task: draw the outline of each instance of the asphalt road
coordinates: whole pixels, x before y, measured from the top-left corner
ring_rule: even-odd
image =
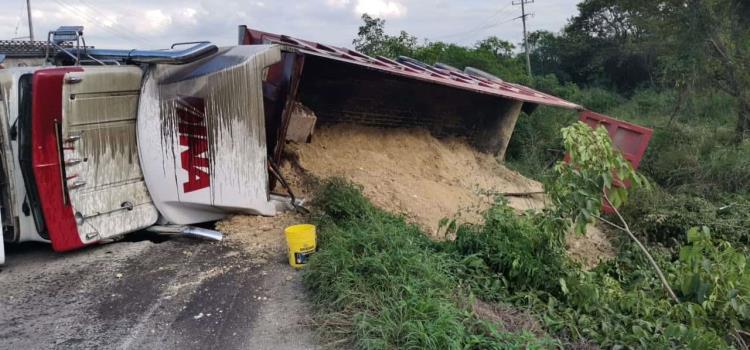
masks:
[[[162,242],[159,236],[140,235],[135,241],[123,241],[91,247],[80,251],[62,254],[52,252],[50,246],[42,244],[26,244],[7,247],[6,266],[0,266],[0,349],[313,349],[317,348],[314,333],[306,326],[309,312],[300,274],[287,266],[282,256],[263,265],[251,265],[248,253],[228,242],[217,243],[176,237]]]

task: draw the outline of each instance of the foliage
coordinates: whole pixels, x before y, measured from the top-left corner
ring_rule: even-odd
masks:
[[[748,328],[750,280],[746,256],[725,242],[712,240],[707,229],[691,230],[677,260],[670,264],[671,255],[658,253],[655,257],[669,268],[667,272],[685,302],[675,305],[663,298],[658,279],[654,277],[635,245],[625,242],[617,258],[590,271],[583,271],[567,258],[558,226],[544,213],[518,215],[501,201],[487,211],[484,225],[465,225],[458,227],[455,241],[433,242],[415,226],[407,224],[402,217],[394,216],[372,206],[356,186],[335,178],[324,183],[317,200],[320,248],[304,271],[304,280],[311,292],[317,321],[329,335],[362,349],[419,348],[464,349],[548,348],[560,346],[548,338],[537,338],[527,333],[516,334],[499,331],[497,325],[479,319],[468,309],[473,295],[487,302],[508,302],[538,314],[548,330],[566,342],[593,341],[601,347],[717,349],[728,348],[728,340],[739,345],[742,331]]]
[[[374,207],[362,195],[358,188],[340,179],[333,179],[322,185],[317,204],[321,211],[318,218],[320,251],[314,255],[305,269],[304,282],[312,293],[312,301],[318,311],[316,318],[327,334],[350,343],[354,348],[369,349],[535,349],[556,347],[556,342],[548,338],[539,339],[528,333],[513,334],[500,331],[496,325],[476,318],[467,306],[472,300],[453,273],[459,269],[459,262],[436,250],[435,245],[416,226],[407,224],[402,217],[392,215]]]
[[[462,225],[457,232],[455,242],[452,243],[457,253],[467,256],[473,255],[483,259],[489,268],[503,277],[508,291],[515,291],[539,289],[549,290],[558,287],[558,277],[564,274],[569,265],[564,253],[560,231],[544,229],[535,216],[525,216],[517,218],[515,212],[503,202],[499,202],[484,213],[484,225]],[[489,236],[497,237],[493,240],[486,240]]]
[[[403,55],[408,56],[412,55],[414,50],[417,46],[417,38],[403,31],[397,36],[392,36],[385,34],[384,28],[385,24],[384,20],[372,17],[367,14],[362,14],[363,25],[359,27],[358,36],[353,42],[357,50],[369,55],[376,56],[397,57]]]
[[[581,89],[570,83],[561,84],[552,76],[535,78],[535,88],[560,96],[606,114],[652,128],[655,132],[640,166],[641,171],[658,185],[673,192],[694,194],[712,200],[719,200],[722,193],[750,193],[750,142],[734,144],[733,113],[732,98],[724,93],[691,94],[682,107],[676,111],[675,101],[678,97],[677,91],[638,90],[629,99],[601,89]],[[527,176],[542,179],[551,172],[550,164],[561,158],[564,151],[560,129],[577,119],[577,114],[558,109],[541,107],[533,114],[519,119],[508,149],[507,158],[509,163]]]
[[[653,139],[642,165],[645,172],[649,173],[662,186],[696,194],[710,196],[718,192],[726,192],[747,193],[750,188],[750,143],[746,142],[738,145],[731,145],[732,131],[725,128],[696,127],[679,123],[675,123],[670,129],[656,129]]]
[[[400,56],[409,56],[431,64],[440,63],[446,64],[460,68],[471,67],[483,70],[509,81],[526,82],[527,78],[522,60],[513,53],[515,47],[512,43],[493,36],[487,38],[478,42],[472,48],[443,42],[426,42],[420,45],[416,38],[403,31],[397,36],[385,34],[385,21],[363,13],[362,17],[363,23],[359,28],[358,35],[353,41],[355,48],[359,51],[372,56],[384,56],[394,59]]]
[[[728,196],[720,199],[719,205],[703,197],[687,194],[672,194],[660,189],[648,192],[637,191],[633,194],[630,202],[623,207],[623,214],[633,225],[633,230],[646,240],[654,244],[658,244],[673,249],[677,249],[686,242],[685,229],[691,227],[706,226],[710,228],[714,237],[730,242],[745,251],[750,245],[750,201],[744,196]]]
[[[619,151],[614,148],[607,132],[603,127],[593,129],[582,122],[578,122],[562,130],[563,143],[568,155],[568,161],[560,161],[555,167],[555,179],[545,184],[545,188],[558,215],[571,220],[575,225],[577,232],[584,233],[587,225],[597,218],[604,203],[602,194],[606,193],[612,206],[617,208],[627,201],[628,189],[622,184],[629,183],[632,189],[648,185],[647,180],[641,175],[637,173]]]
[[[711,321],[715,324],[725,326],[732,330],[746,329],[750,322],[750,267],[747,263],[746,255],[736,250],[728,242],[722,242],[716,245],[711,241],[710,231],[706,226],[700,229],[694,227],[688,231],[687,236],[689,245],[683,246],[680,251],[680,267],[677,274],[681,293],[692,302],[700,305],[715,316]]]
[[[640,88],[674,88],[679,91],[675,104],[678,109],[689,100],[689,95],[696,91],[703,93],[721,90],[732,96],[735,104],[736,140],[742,139],[750,130],[750,67],[746,58],[750,52],[750,4],[743,0],[636,1],[629,0],[584,0],[578,6],[579,13],[571,19],[560,35],[547,32],[531,33],[532,60],[535,64],[537,74],[554,74],[564,81],[572,81],[583,86],[601,86],[629,94]]]
[[[571,341],[592,340],[604,348],[660,348],[718,349],[729,348],[723,337],[728,335],[723,322],[741,322],[740,326],[746,326],[740,317],[731,314],[721,321],[722,308],[708,308],[688,298],[683,304],[674,305],[662,296],[660,282],[653,274],[635,245],[626,242],[623,246],[624,251],[613,261],[603,264],[591,271],[583,271],[568,261],[561,241],[549,238],[558,234],[554,225],[549,225],[547,216],[540,214],[517,215],[501,202],[485,214],[493,219],[483,225],[459,227],[455,241],[443,243],[443,251],[456,255],[455,260],[464,262],[463,274],[459,274],[481,299],[511,301],[519,307],[532,310],[540,315],[551,332]],[[746,266],[735,256],[731,258],[720,258],[695,242],[692,256],[711,260],[712,276],[722,276],[720,284],[750,287],[749,283],[737,273]],[[693,272],[686,268],[674,268],[670,272],[676,282],[691,278]],[[662,264],[669,262],[669,255],[657,255]],[[714,271],[725,263],[724,272]]]

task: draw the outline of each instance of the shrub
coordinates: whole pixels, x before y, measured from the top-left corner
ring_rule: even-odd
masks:
[[[669,129],[657,129],[642,163],[642,170],[663,187],[703,196],[713,196],[719,192],[740,193],[747,194],[750,189],[750,143],[734,145],[729,141],[733,134],[729,128],[713,130],[703,127],[694,127],[678,123]]]
[[[590,271],[583,271],[567,259],[557,225],[544,213],[517,215],[501,201],[485,213],[484,225],[465,225],[458,228],[455,241],[434,243],[415,226],[407,224],[402,217],[389,214],[372,206],[353,185],[340,180],[324,182],[319,201],[318,223],[321,250],[312,257],[304,273],[304,282],[311,292],[317,321],[328,335],[361,349],[427,348],[466,349],[553,348],[562,344],[547,337],[538,338],[528,333],[509,333],[498,330],[497,325],[478,319],[470,310],[472,294],[486,301],[503,301],[537,313],[549,331],[568,341],[592,341],[604,348],[623,348],[726,349],[731,339],[740,339],[740,330],[748,329],[750,312],[750,273],[745,255],[725,242],[712,240],[707,229],[691,231],[675,262],[671,254],[654,253],[679,291],[683,303],[673,304],[664,296],[660,283],[635,245],[625,241],[617,258]]]
[[[701,197],[687,194],[670,194],[662,189],[653,192],[636,191],[628,204],[622,210],[623,214],[632,224],[634,231],[648,241],[676,249],[683,244],[687,243],[685,234],[687,229],[691,227],[706,226],[710,228],[716,238],[730,242],[745,250],[750,244],[750,203],[745,196],[727,196],[718,204]]]
[[[582,341],[591,340],[603,348],[687,349],[723,349],[729,347],[724,338],[728,331],[718,322],[714,322],[722,308],[708,308],[687,298],[686,302],[674,305],[665,297],[661,284],[636,246],[628,241],[623,246],[624,251],[616,259],[587,272],[581,270],[567,260],[560,241],[551,238],[556,235],[546,231],[553,227],[542,214],[518,216],[502,204],[488,211],[488,216],[496,218],[483,225],[459,228],[455,242],[445,243],[443,249],[458,255],[456,259],[472,266],[477,272],[489,269],[485,276],[495,274],[504,282],[499,286],[482,279],[477,283],[472,283],[472,278],[483,278],[480,273],[467,273],[462,275],[475,294],[486,300],[503,300],[512,302],[518,307],[532,310],[540,315],[550,332],[570,341]],[[736,265],[725,268],[732,271],[746,268],[739,260],[732,262],[708,254],[704,257],[714,262],[710,265],[718,269],[719,262]],[[674,267],[666,271],[678,285],[686,276],[684,271]],[[671,255],[654,254],[663,266],[682,266],[668,264]],[[721,285],[732,285],[733,279],[726,279]],[[730,314],[725,322],[740,319]]]
[[[530,216],[517,217],[513,209],[504,204],[498,204],[486,211],[484,215],[485,225],[465,225],[458,228],[454,245],[456,253],[466,256],[475,256],[481,258],[492,271],[503,277],[508,291],[513,292],[527,290],[553,290],[559,287],[558,276],[563,275],[570,264],[566,258],[560,234],[553,235]]]

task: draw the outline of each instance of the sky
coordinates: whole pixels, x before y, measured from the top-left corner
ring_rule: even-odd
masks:
[[[522,42],[522,25],[520,20],[514,18],[520,16],[520,6],[513,6],[510,0],[493,1],[467,0],[462,1],[434,0],[307,0],[285,1],[261,0],[234,1],[182,0],[30,0],[35,40],[46,40],[47,32],[62,25],[83,25],[87,43],[101,48],[137,48],[146,49],[165,48],[176,42],[207,40],[220,45],[233,45],[237,43],[237,26],[243,24],[256,29],[349,48],[361,22],[360,15],[366,13],[386,20],[386,32],[393,35],[403,30],[421,39],[437,40],[465,45],[471,45],[484,38],[494,35],[518,45]],[[559,31],[576,12],[577,0],[537,0],[527,6],[527,12],[533,13],[528,24],[529,31],[540,30]],[[0,0],[0,40],[4,40],[28,36],[26,0]]]

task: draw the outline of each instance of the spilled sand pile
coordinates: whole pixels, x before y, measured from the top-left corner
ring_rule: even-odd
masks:
[[[613,259],[617,253],[610,240],[609,235],[595,225],[588,225],[586,235],[581,235],[574,233],[569,233],[566,237],[566,246],[569,257],[581,264],[584,270],[589,270],[595,267],[601,262]]]
[[[496,194],[504,192],[542,192],[542,185],[506,168],[497,162],[493,156],[476,151],[462,139],[438,140],[425,130],[403,129],[386,129],[347,125],[317,128],[312,143],[290,146],[290,151],[295,154],[300,166],[307,172],[320,179],[335,176],[344,177],[363,186],[363,192],[376,205],[391,212],[400,213],[432,233],[436,233],[441,219],[458,215],[458,222],[478,222],[481,218],[479,214],[491,205]],[[544,202],[543,195],[527,197],[508,197],[511,206],[520,210],[543,208]]]
[[[304,175],[322,179],[333,176],[343,177],[363,186],[363,193],[376,205],[391,212],[404,214],[411,221],[418,224],[433,235],[438,235],[439,221],[444,218],[456,218],[458,222],[481,223],[481,213],[492,204],[496,195],[501,193],[540,192],[544,187],[538,182],[527,178],[501,164],[491,155],[478,152],[464,140],[456,138],[438,139],[425,130],[413,129],[385,129],[341,124],[317,128],[311,144],[288,144],[288,150],[297,166],[303,169],[305,174],[294,173],[294,167],[286,163],[284,168],[292,187],[301,195],[310,197],[304,182]],[[595,267],[601,260],[607,260],[616,254],[605,233],[592,225],[585,236],[568,235],[567,245],[570,256],[587,268]],[[543,195],[536,194],[525,197],[506,197],[510,206],[520,211],[543,208],[545,200]]]
[[[286,159],[291,160],[283,165],[282,172],[298,197],[308,198],[312,195],[309,178],[324,179],[333,176],[346,178],[362,186],[364,194],[376,205],[391,212],[404,214],[408,220],[417,224],[437,238],[439,221],[444,218],[455,218],[460,223],[481,223],[481,213],[492,204],[497,193],[540,192],[543,188],[541,184],[503,166],[493,156],[476,151],[463,139],[437,139],[426,130],[404,129],[385,129],[341,124],[317,128],[312,142],[308,144],[288,144]],[[275,217],[234,216],[217,224],[217,229],[226,233],[228,240],[238,242],[255,256],[260,264],[273,256],[283,255],[286,248],[282,228],[304,221],[300,214],[286,213]],[[614,256],[614,250],[605,235],[592,226],[586,236],[568,235],[568,249],[571,256],[585,267],[595,267],[600,260]],[[528,197],[506,197],[510,206],[518,210],[541,209],[545,203],[544,195],[536,194]]]

